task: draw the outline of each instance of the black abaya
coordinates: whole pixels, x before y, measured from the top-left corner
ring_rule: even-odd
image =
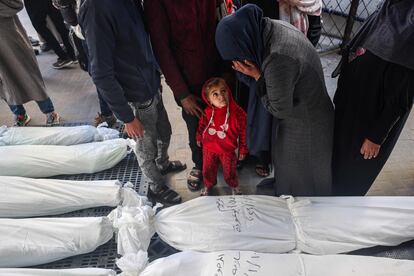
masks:
[[[376,56],[367,50],[366,53],[349,63],[343,65],[338,83],[338,88],[334,97],[335,109],[335,125],[333,163],[333,186],[335,195],[347,195],[360,196],[365,195],[386,162],[396,143],[410,112],[413,103],[414,89],[414,71],[400,65],[388,62]],[[366,138],[375,143],[381,145],[380,152],[376,158],[365,160],[360,153],[361,146]]]

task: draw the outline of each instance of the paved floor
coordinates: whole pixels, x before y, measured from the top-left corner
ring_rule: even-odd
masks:
[[[56,60],[56,56],[51,52],[39,54],[38,60],[47,90],[55,105],[57,111],[61,114],[64,121],[71,122],[91,122],[99,108],[95,87],[87,74],[76,66],[62,70],[51,69],[51,64]],[[398,142],[390,158],[369,192],[369,195],[414,195],[414,114],[412,113]],[[169,153],[172,160],[177,159],[187,163],[188,167],[192,167],[187,135],[185,124],[181,117],[181,109],[177,106],[167,85],[164,82],[164,101],[173,129],[173,134]],[[252,165],[241,169],[239,176],[242,189],[246,193],[256,193],[255,185],[262,179],[255,175]],[[329,78],[338,61],[338,55],[331,54],[321,57],[325,73],[325,78],[330,95],[332,96],[336,87],[336,79]],[[187,200],[197,197],[199,193],[191,193],[186,186],[186,176],[189,170],[169,177],[168,182],[175,189]],[[25,105],[32,119],[32,124],[43,124],[45,119],[38,109],[35,103],[31,102]],[[0,125],[11,125],[13,121],[12,115],[5,103],[0,100]],[[24,10],[20,16],[23,24],[30,35],[37,37]],[[221,176],[215,192],[219,194],[230,193]]]

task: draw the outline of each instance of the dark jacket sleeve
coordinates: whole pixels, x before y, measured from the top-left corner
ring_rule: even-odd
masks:
[[[384,143],[389,133],[398,120],[405,116],[410,111],[413,101],[414,87],[410,87],[405,80],[412,78],[412,73],[409,77],[405,75],[408,70],[394,64],[391,69],[385,74],[382,98],[383,98],[383,104],[381,111],[369,130],[366,138],[376,144],[380,145]],[[402,80],[398,82],[394,80]]]
[[[297,61],[287,56],[279,55],[272,55],[264,66],[264,70],[261,77],[257,83],[257,94],[261,99],[266,109],[275,117],[280,119],[284,119],[290,116],[293,108],[293,96],[296,84],[300,74],[300,66]]]
[[[108,104],[110,108],[117,118],[125,123],[129,123],[135,118],[132,110],[128,103],[122,88],[115,76],[114,67],[114,56],[116,39],[113,21],[110,11],[107,10],[107,6],[99,1],[85,1],[81,9],[79,17],[80,21],[85,37],[88,49],[91,76],[96,86],[99,90],[103,98]]]
[[[168,84],[172,90],[176,99],[181,100],[189,95],[189,91],[188,86],[177,63],[171,47],[169,22],[165,8],[160,2],[159,0],[153,0],[149,1],[144,1],[144,9],[146,21],[150,36],[151,41],[155,55]]]

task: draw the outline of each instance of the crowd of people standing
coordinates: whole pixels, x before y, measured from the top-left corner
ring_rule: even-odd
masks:
[[[272,181],[276,195],[289,194],[296,196],[365,195],[388,158],[399,136],[413,104],[414,88],[414,57],[411,53],[414,37],[414,4],[409,0],[385,0],[366,22],[343,52],[337,89],[333,104],[328,95],[320,59],[314,47],[320,37],[322,1],[295,0],[264,1],[192,0],[146,0],[142,1],[124,0],[53,0],[55,7],[72,9],[76,20],[68,20],[82,42],[77,50],[85,53],[88,71],[97,89],[100,100],[108,109],[105,115],[123,122],[128,135],[137,141],[136,155],[141,169],[150,182],[151,195],[159,201],[171,204],[180,203],[181,197],[166,185],[163,175],[185,169],[186,165],[178,161],[169,161],[168,150],[172,129],[163,103],[160,77],[161,71],[173,93],[187,127],[193,164],[187,182],[189,190],[198,191],[203,187],[203,177],[208,178],[206,188],[215,186],[216,166],[220,162],[234,194],[242,193],[234,180],[237,160],[243,160],[247,152],[260,158],[255,172],[263,176],[269,176],[269,165],[273,162],[274,174]],[[0,37],[1,53],[0,77],[2,81],[0,95],[17,115],[16,107],[35,99],[46,114],[56,114],[46,92],[35,58],[16,14],[23,6],[20,0],[0,0]],[[74,52],[65,42],[68,34],[56,23],[66,49],[61,51],[59,43],[50,42],[60,60],[74,60]],[[51,35],[44,29],[45,19],[36,19],[37,31],[47,40]],[[23,75],[29,75],[26,87],[20,85]],[[18,51],[13,46],[18,37],[22,46]],[[24,52],[27,56],[23,63],[18,55]],[[204,189],[201,195],[209,195],[208,190]],[[238,156],[232,156],[237,149]]]

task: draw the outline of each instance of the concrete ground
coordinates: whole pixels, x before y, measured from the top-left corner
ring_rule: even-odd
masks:
[[[53,101],[56,109],[61,115],[64,122],[92,122],[95,115],[99,110],[96,90],[89,76],[76,65],[66,69],[60,70],[53,69],[51,65],[57,58],[51,50],[50,52],[39,54],[38,60],[48,93]],[[369,192],[369,195],[414,195],[414,114],[412,113],[391,156]],[[171,187],[181,194],[185,201],[199,196],[199,192],[190,192],[186,186],[186,177],[192,165],[191,156],[188,144],[187,130],[181,115],[181,110],[174,101],[171,91],[163,80],[164,90],[164,101],[173,129],[173,133],[169,152],[172,160],[180,160],[187,163],[188,170],[171,176],[167,179]],[[239,177],[242,190],[247,194],[256,192],[256,184],[263,179],[255,175],[253,165],[248,165],[239,172]],[[331,96],[335,93],[337,79],[330,78],[330,74],[337,64],[339,57],[335,54],[321,56],[328,90]],[[44,116],[39,110],[34,102],[24,105],[32,118],[32,125],[43,124],[45,120]],[[13,125],[13,116],[5,102],[0,101],[0,125]],[[19,15],[29,35],[38,38],[24,10]],[[217,194],[228,194],[230,192],[220,175],[219,183],[215,189]]]

